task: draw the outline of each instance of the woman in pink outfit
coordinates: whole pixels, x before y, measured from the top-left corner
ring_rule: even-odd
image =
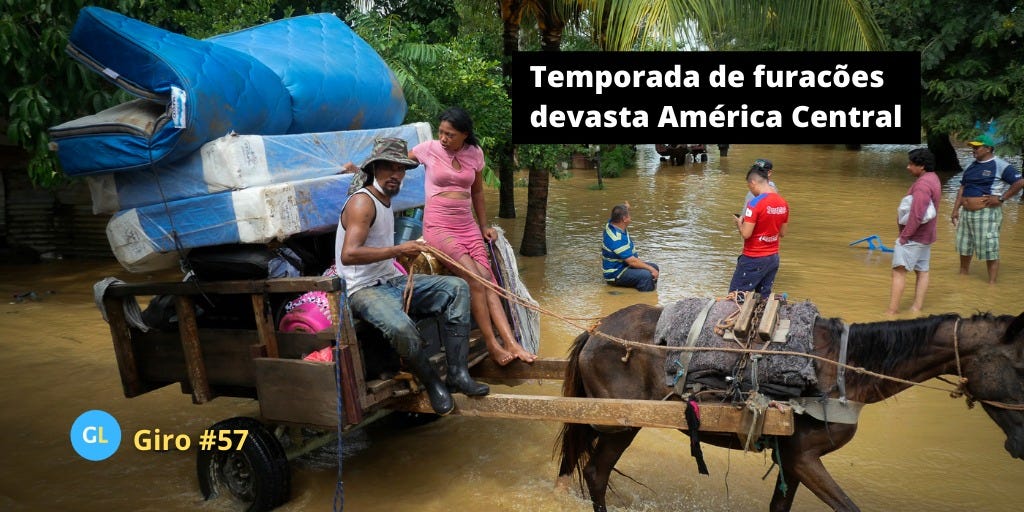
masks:
[[[469,283],[471,291],[471,312],[482,333],[491,357],[500,365],[504,366],[516,359],[532,363],[537,357],[523,348],[516,340],[497,294],[472,277],[470,273],[495,282],[484,240],[496,240],[496,229],[487,226],[483,189],[484,155],[473,132],[472,120],[466,111],[458,107],[450,107],[439,116],[438,140],[423,141],[411,150],[410,157],[424,164],[426,169],[425,189],[426,199],[423,223],[423,236],[428,244],[442,251],[462,266],[451,270]]]

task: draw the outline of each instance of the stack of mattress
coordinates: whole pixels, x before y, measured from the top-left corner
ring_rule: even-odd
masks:
[[[377,137],[400,137],[412,146],[431,137],[429,124],[400,125],[407,105],[393,74],[378,54],[331,13],[286,19],[201,41],[165,31],[101,8],[84,7],[70,37],[69,54],[139,99],[51,128],[50,132],[65,174],[87,177],[96,213],[113,213],[106,232],[115,256],[128,271],[140,272],[175,267],[188,249],[235,243],[264,243],[302,233],[333,231],[354,175],[340,173],[345,162],[362,163],[368,156]],[[392,203],[395,211],[424,205],[423,167],[408,172],[402,190]]]

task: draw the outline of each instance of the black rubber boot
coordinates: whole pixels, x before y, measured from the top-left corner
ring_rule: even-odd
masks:
[[[406,359],[407,366],[425,388],[434,412],[442,416],[450,413],[454,408],[454,402],[452,397],[434,368],[430,363],[425,352],[418,350]]]
[[[467,365],[468,349],[469,351],[468,335],[462,335],[446,333],[444,337],[444,344],[448,366],[447,383],[449,387],[468,396],[483,396],[489,394],[490,389],[488,385],[474,381],[469,373]]]

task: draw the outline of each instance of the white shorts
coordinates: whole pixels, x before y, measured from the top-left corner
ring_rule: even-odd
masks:
[[[893,253],[892,268],[903,267],[908,270],[927,272],[929,269],[931,244],[922,244],[918,242],[910,241],[902,245],[897,242]]]

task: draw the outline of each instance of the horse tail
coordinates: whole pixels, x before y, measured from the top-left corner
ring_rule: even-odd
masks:
[[[556,440],[556,450],[560,447],[559,479],[575,476],[582,489],[583,481],[583,468],[589,460],[594,451],[597,432],[588,425],[576,423],[565,423],[562,428]],[[579,369],[579,357],[590,336],[585,331],[575,339],[571,349],[563,384],[563,396],[570,397],[582,397],[586,396],[582,378]]]

